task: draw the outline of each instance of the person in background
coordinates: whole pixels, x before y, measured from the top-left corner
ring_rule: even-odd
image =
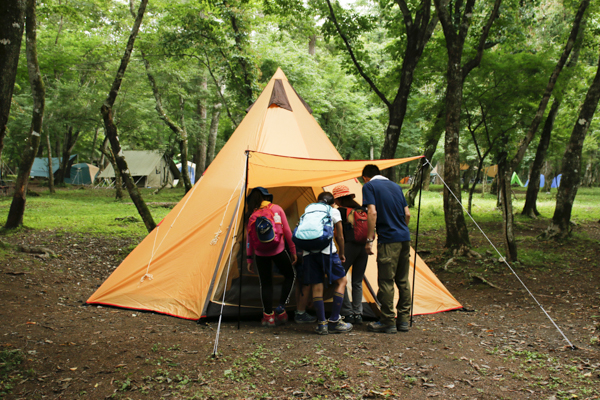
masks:
[[[354,232],[355,211],[359,211],[364,214],[364,208],[354,200],[355,196],[346,185],[337,185],[332,191],[335,203],[338,207],[341,216],[344,233],[344,247],[346,260],[343,265],[346,272],[352,267],[351,281],[352,301],[351,303],[347,291],[345,291],[341,313],[345,321],[357,325],[361,325],[363,321],[362,312],[362,298],[363,280],[368,260],[368,256],[365,246],[365,241],[355,237]]]
[[[379,321],[368,324],[368,331],[394,334],[399,330],[406,333],[409,329],[410,307],[410,284],[408,280],[410,247],[410,233],[408,227],[410,212],[400,186],[381,175],[379,168],[375,165],[369,164],[364,167],[362,174],[365,183],[362,190],[363,198],[363,205],[367,207],[368,213],[368,229],[367,242],[365,246],[367,254],[373,254],[372,244],[377,233],[377,248],[378,288],[377,297],[381,305],[381,317]],[[396,306],[397,318],[394,308],[394,284],[399,288],[399,298]]]
[[[248,229],[247,252],[247,268],[250,273],[254,273],[254,257],[260,281],[261,297],[263,308],[263,317],[261,321],[263,326],[273,327],[279,324],[283,324],[289,321],[285,306],[289,301],[296,275],[294,265],[297,261],[295,245],[292,240],[292,234],[285,213],[279,205],[272,203],[274,197],[264,187],[255,187],[249,194],[247,200]],[[284,277],[278,306],[273,311],[273,262]]]

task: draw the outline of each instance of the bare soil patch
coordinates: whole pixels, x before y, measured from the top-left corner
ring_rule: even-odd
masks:
[[[88,237],[59,231],[23,231],[2,239],[12,245],[45,247],[55,252],[56,257],[5,250],[5,259],[0,264],[0,344],[2,353],[0,397],[8,399],[155,399],[364,398],[465,399],[595,399],[600,393],[600,308],[600,223],[590,223],[576,227],[575,238],[563,244],[539,241],[535,237],[548,223],[540,220],[518,225],[519,249],[527,260],[513,268],[577,349],[572,351],[560,333],[495,254],[485,254],[483,259],[459,259],[443,271],[448,256],[442,253],[443,232],[425,232],[418,245],[423,257],[457,299],[472,312],[450,312],[416,317],[409,333],[392,335],[369,333],[363,325],[344,335],[317,336],[311,326],[292,324],[268,330],[255,321],[223,322],[219,338],[219,358],[212,357],[217,330],[216,321],[200,324],[157,314],[85,305],[85,301],[138,242],[131,238]],[[501,244],[496,225],[485,226],[494,243]],[[482,248],[486,241],[473,232],[473,246]],[[472,278],[478,275],[498,288]]]

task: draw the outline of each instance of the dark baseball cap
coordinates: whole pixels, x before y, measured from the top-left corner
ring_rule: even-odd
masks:
[[[268,192],[268,190],[263,187],[259,187],[261,186],[253,188],[248,196],[252,195],[253,192],[258,191],[269,201],[272,202],[273,200],[273,195]]]

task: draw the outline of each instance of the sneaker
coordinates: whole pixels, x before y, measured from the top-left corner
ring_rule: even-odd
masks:
[[[397,330],[401,332],[408,332],[409,330],[409,322],[397,322],[396,325]]]
[[[354,315],[347,315],[345,316],[341,316],[345,322],[353,324],[355,323],[355,319]]]
[[[327,321],[319,321],[317,326],[315,330],[316,333],[320,335],[326,335],[329,333],[328,330],[328,325]]]
[[[328,324],[328,329],[330,333],[341,333],[348,332],[352,330],[353,326],[351,323],[344,322],[343,318],[340,318],[336,321],[329,321]]]
[[[393,334],[397,333],[397,329],[395,325],[388,325],[384,324],[379,321],[376,322],[368,323],[367,327],[368,331],[374,332],[385,333]]]
[[[263,326],[271,327],[275,327],[276,325],[275,321],[275,317],[274,313],[268,314],[267,314],[263,312],[263,317],[261,321]]]
[[[275,313],[275,321],[277,325],[281,325],[285,324],[288,320],[288,315],[286,311],[285,310],[281,313]]]
[[[353,317],[354,321],[353,324],[358,325],[362,325],[363,323],[363,318],[361,314],[354,314]]]
[[[297,312],[296,312],[294,316],[294,321],[299,324],[304,324],[315,323],[317,320],[316,316],[311,315],[306,312],[305,312],[301,314]]]

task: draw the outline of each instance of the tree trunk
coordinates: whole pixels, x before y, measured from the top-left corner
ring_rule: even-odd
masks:
[[[110,147],[101,148],[102,153],[113,167],[115,175],[115,199],[120,200],[124,199],[123,186],[123,181],[117,164],[116,164],[114,156]],[[108,139],[104,141],[108,143]]]
[[[462,190],[465,191],[469,191],[470,184],[470,180],[472,176],[472,168],[469,164],[469,168],[463,173],[463,185]]]
[[[93,141],[91,148],[90,157],[90,163],[93,164],[94,164],[95,156],[95,148],[97,141],[99,129],[98,125],[95,129],[95,131]]]
[[[314,34],[309,37],[308,51],[309,55],[310,55],[314,56],[316,53],[316,43],[317,39],[316,34]]]
[[[198,132],[196,138],[196,148],[194,160],[196,167],[196,182],[200,179],[206,168],[207,147],[206,132],[207,110],[206,103],[206,99],[202,98],[197,101],[197,116],[199,119],[199,123]],[[201,85],[205,94],[207,91],[207,80],[204,78]]]
[[[149,232],[153,230],[156,226],[151,214],[129,172],[128,167],[123,155],[119,140],[117,128],[114,123],[112,109],[120,88],[133,48],[138,31],[142,21],[148,0],[141,0],[137,15],[120,65],[109,93],[101,109],[104,122],[106,135],[110,141],[112,150],[117,166],[115,173],[117,169],[120,171],[131,198],[137,209]]]
[[[218,131],[219,121],[221,110],[222,105],[220,103],[213,105],[213,112],[209,131],[207,147],[206,169],[214,159],[215,155],[216,142]]]
[[[34,105],[30,130],[23,152],[15,187],[13,198],[5,226],[6,229],[13,229],[22,225],[26,202],[26,195],[30,172],[39,147],[41,131],[42,131],[45,102],[45,90],[37,59],[36,22],[36,0],[27,0],[26,17],[26,51],[28,72]]]
[[[598,61],[598,68],[594,79],[588,91],[578,117],[574,125],[571,136],[563,157],[562,164],[562,175],[561,184],[558,190],[555,212],[550,226],[548,229],[548,234],[558,239],[568,236],[570,232],[570,221],[573,204],[581,179],[581,171],[583,144],[588,131],[600,98],[600,58]]]
[[[47,142],[48,162],[48,181],[49,191],[52,195],[53,194],[55,193],[54,182],[53,167],[52,162],[52,157],[51,144],[49,132],[46,135]]]
[[[183,98],[184,97],[180,97],[181,124],[180,139],[180,151],[182,168],[181,171],[181,176],[185,186],[185,193],[192,189],[192,184],[190,179],[188,167],[188,137],[187,130],[185,124],[185,112],[184,108],[185,102]]]
[[[60,161],[60,167],[58,171],[57,170],[56,184],[60,185],[64,185],[66,177],[70,177],[70,172],[69,168],[70,164],[70,158],[71,154],[81,132],[77,131],[73,134],[73,126],[68,126],[64,136],[64,142],[63,147],[62,158]]]
[[[509,168],[507,160],[507,154],[504,150],[500,156],[500,160],[498,164],[498,189],[503,219],[503,232],[507,261],[511,262],[518,261],[517,248],[514,236],[514,219],[512,205],[512,199],[511,195],[512,191],[511,186],[511,177],[509,174]],[[506,142],[503,147],[506,148]]]
[[[532,165],[526,195],[525,205],[522,211],[522,215],[526,215],[532,218],[535,218],[540,215],[539,211],[537,209],[537,199],[540,188],[540,177],[550,141],[554,123],[561,101],[555,97],[543,128],[533,164]]]
[[[459,147],[460,119],[463,87],[462,78],[462,53],[468,27],[468,18],[466,28],[462,28],[460,34],[455,33],[446,1],[444,5],[441,0],[435,0],[435,4],[445,34],[448,57],[446,101],[446,126],[445,143],[444,178],[447,186],[444,186],[443,197],[446,231],[446,240],[445,247],[455,252],[463,252],[471,246],[467,228],[461,204]],[[474,0],[469,0],[465,6],[465,13],[472,12]]]
[[[10,111],[18,64],[22,38],[25,24],[26,0],[4,0],[0,15],[0,37],[4,42],[0,47],[0,156],[1,158],[4,142],[3,142],[6,132],[6,127]]]
[[[450,56],[448,64],[448,84],[446,110],[447,110],[446,123],[444,177],[447,186],[444,186],[444,208],[446,228],[446,247],[454,251],[462,252],[471,246],[468,232],[461,204],[459,139],[460,131],[460,117],[462,97],[462,86],[460,62],[460,56],[462,52],[462,43],[455,47],[449,48],[448,52]],[[450,190],[454,193],[456,199],[451,195]]]

